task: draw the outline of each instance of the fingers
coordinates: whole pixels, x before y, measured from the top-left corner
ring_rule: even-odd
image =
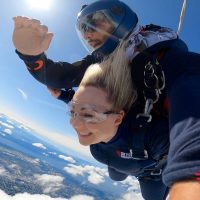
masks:
[[[51,41],[53,37],[53,33],[47,33],[44,38],[42,42],[42,45],[45,51],[49,48]]]
[[[37,30],[40,34],[40,35],[44,37],[47,33],[48,35],[48,27],[45,25],[39,25],[41,26],[37,26]]]
[[[45,35],[48,31],[48,27],[44,25],[42,25],[40,21],[36,19],[31,19],[26,17],[18,16],[17,17],[13,17],[14,23],[14,27],[15,29],[22,28],[22,27],[25,28],[25,27],[30,28],[37,29],[37,30],[41,35]]]
[[[56,89],[49,87],[47,87],[48,91],[50,92],[53,97],[58,98],[60,96],[61,92],[61,90]]]
[[[29,19],[27,17],[17,16],[18,17],[13,17],[14,23],[14,28],[17,29],[22,27],[23,26],[23,22]]]

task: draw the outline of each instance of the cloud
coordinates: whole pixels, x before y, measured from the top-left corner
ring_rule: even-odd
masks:
[[[26,100],[28,99],[28,96],[27,95],[22,89],[18,88],[17,89],[20,93],[23,99]]]
[[[8,174],[5,168],[4,167],[0,167],[0,175],[3,176],[7,175]]]
[[[143,197],[142,199],[140,188],[139,183],[137,179],[131,176],[129,176],[124,180],[125,181],[119,182],[123,185],[128,187],[127,191],[122,197],[120,200],[133,200],[131,199],[138,200],[143,200]]]
[[[108,175],[105,169],[101,169],[98,167],[96,167],[88,165],[84,166],[79,165],[68,164],[68,166],[64,168],[64,172],[65,171],[70,174],[74,176],[79,176],[77,175],[84,176],[88,176],[88,182],[89,182],[96,185],[100,184],[104,182],[105,182],[105,178],[103,177],[108,176]]]
[[[121,184],[130,186],[134,188],[138,188],[139,187],[139,183],[137,179],[131,176],[128,176],[125,180],[120,182]]]
[[[101,183],[105,182],[105,181],[104,177],[96,173],[92,174],[91,173],[88,177],[88,180],[89,182],[94,184],[97,185]]]
[[[43,144],[39,143],[32,143],[33,146],[46,150],[44,149],[47,149]]]
[[[14,121],[13,123],[12,121],[7,119],[6,121],[11,124],[14,125]]]
[[[57,155],[57,153],[55,152],[47,152],[52,155]]]
[[[62,155],[57,156],[62,159],[71,163],[76,163],[76,161],[71,157],[69,157]]]
[[[7,135],[12,135],[12,130],[8,129],[4,129],[4,133],[9,134]]]
[[[62,185],[64,179],[63,177],[55,175],[43,174],[41,175],[37,174],[33,176],[35,177],[39,185],[43,187],[43,193],[47,194],[49,193],[53,193],[57,191],[63,187],[63,183]]]
[[[4,126],[5,127],[10,129],[14,129],[14,126],[8,124],[1,121],[0,120],[0,125]]]
[[[64,171],[65,171],[70,174],[74,176],[80,175],[83,176],[85,171],[84,168],[84,167],[71,164],[67,165],[70,167],[64,167]]]
[[[86,195],[79,195],[75,196],[69,199],[70,200],[94,200],[94,198],[90,196]]]
[[[131,192],[127,192],[122,198],[122,199],[119,200],[134,200],[132,199],[137,200],[143,200],[143,199],[140,193],[136,193],[133,191],[129,191]]]
[[[30,128],[29,128],[23,124],[21,124],[17,126],[19,127],[17,128],[23,129],[27,131],[30,131]]]
[[[17,194],[14,196],[7,195],[4,191],[0,190],[0,199],[3,200],[23,200],[21,199],[28,200],[94,200],[94,198],[90,196],[86,195],[76,195],[70,198],[71,199],[59,198],[53,198],[49,196],[41,194],[34,194],[34,195],[26,193],[21,194]]]

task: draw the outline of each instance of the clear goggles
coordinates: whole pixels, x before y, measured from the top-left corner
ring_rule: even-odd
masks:
[[[103,110],[103,108],[95,105],[84,104],[80,104],[73,101],[72,101],[67,104],[67,112],[69,115],[71,119],[78,119],[85,123],[100,123],[106,120],[108,116],[108,115],[113,114],[117,114],[116,112],[112,111],[113,110],[102,112],[98,110]],[[105,108],[104,109],[105,111]]]
[[[86,48],[88,50],[91,52],[99,47],[94,48],[88,43],[87,36],[86,38],[87,33],[95,32],[99,32],[105,35],[109,35],[116,29],[117,25],[112,19],[107,10],[100,10],[102,11],[97,11],[84,17],[80,18],[78,18],[76,26],[76,29],[79,37]],[[112,32],[109,32],[104,29],[104,24],[106,23],[110,24],[112,31]]]

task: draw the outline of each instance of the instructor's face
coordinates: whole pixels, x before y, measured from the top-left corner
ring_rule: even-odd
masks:
[[[113,26],[109,25],[111,24],[107,22],[101,22],[97,24],[97,29],[95,30],[93,30],[85,32],[84,37],[84,39],[88,41],[89,45],[95,49],[99,47],[105,42],[112,32],[113,30]]]
[[[78,137],[80,143],[85,146],[102,142],[107,142],[111,140],[115,136],[118,127],[121,122],[120,114],[103,114],[112,110],[112,104],[108,102],[107,98],[107,94],[101,89],[90,86],[84,87],[80,86],[75,94],[73,98],[73,102],[77,102],[71,107],[71,115],[70,122],[74,129],[76,130]],[[88,109],[87,110],[88,106],[95,109]],[[88,105],[86,106],[83,105]]]

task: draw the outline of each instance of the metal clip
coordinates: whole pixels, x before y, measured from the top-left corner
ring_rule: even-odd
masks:
[[[150,173],[150,175],[154,176],[158,176],[162,174],[162,169],[158,169],[160,170],[155,170]]]
[[[130,149],[131,157],[135,160],[144,160],[148,159],[148,155],[147,150],[144,149],[144,153],[143,157],[139,157],[138,155],[138,157],[133,155],[133,151],[134,150]]]

